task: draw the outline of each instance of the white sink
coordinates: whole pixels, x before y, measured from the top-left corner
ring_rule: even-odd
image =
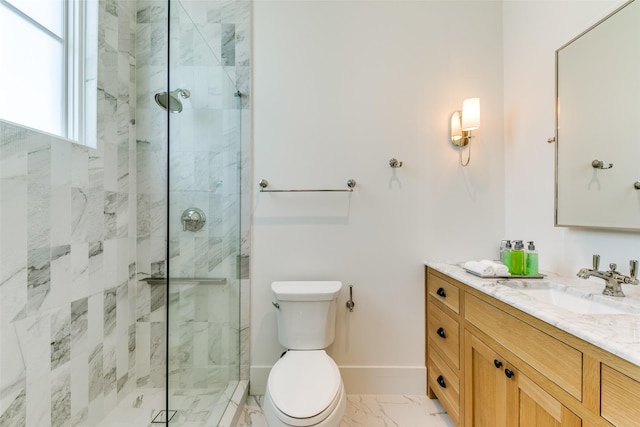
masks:
[[[537,301],[564,309],[579,314],[630,314],[630,309],[609,297],[605,297],[586,293],[580,295],[577,290],[568,288],[567,286],[546,282],[539,283],[514,281],[513,285],[506,281],[500,284],[513,288]]]

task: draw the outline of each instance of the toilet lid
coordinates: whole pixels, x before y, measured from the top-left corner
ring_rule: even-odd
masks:
[[[339,369],[333,360],[328,356],[324,350],[314,350],[310,351],[289,351],[274,365],[269,376],[268,385],[270,395],[275,406],[283,413],[292,418],[308,418],[316,416],[330,406],[339,392],[341,381]]]

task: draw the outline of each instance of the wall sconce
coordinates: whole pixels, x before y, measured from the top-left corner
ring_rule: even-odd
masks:
[[[480,128],[480,98],[470,98],[463,101],[463,107],[462,111],[455,111],[451,117],[451,127],[450,138],[452,143],[460,148],[460,164],[462,167],[469,165],[471,148],[470,143],[472,136],[471,131]],[[462,147],[469,145],[467,161],[464,164],[462,161]]]

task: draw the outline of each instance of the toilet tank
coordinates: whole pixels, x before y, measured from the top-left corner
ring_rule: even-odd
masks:
[[[316,350],[326,348],[334,341],[337,299],[338,294],[342,287],[342,283],[338,281],[278,281],[272,283],[271,287],[277,307],[277,317],[279,342],[289,350]]]

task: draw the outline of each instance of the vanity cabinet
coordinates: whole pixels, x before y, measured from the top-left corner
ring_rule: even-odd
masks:
[[[427,267],[425,273],[427,394],[431,398],[438,398],[456,425],[463,427],[557,427],[599,426],[640,427],[640,367],[538,319],[436,270]]]

